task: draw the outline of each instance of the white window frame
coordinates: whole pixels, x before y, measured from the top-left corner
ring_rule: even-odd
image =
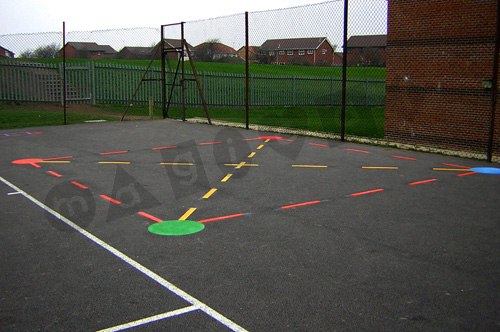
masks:
[[[314,50],[312,49],[308,49],[307,52],[308,55],[310,55],[314,54]]]
[[[305,55],[305,50],[299,50],[298,52],[299,56],[301,56]]]
[[[327,49],[322,49],[322,53],[323,55],[327,54]]]
[[[294,55],[294,51],[292,50],[287,50],[287,55],[289,56],[293,56]]]
[[[284,50],[280,50],[279,53],[279,55],[285,55],[285,51]]]

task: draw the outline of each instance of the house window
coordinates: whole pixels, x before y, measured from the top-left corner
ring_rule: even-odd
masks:
[[[291,56],[291,54],[292,56],[294,52],[293,51],[293,50],[288,50],[287,53],[287,55]]]
[[[307,54],[311,55],[314,54],[314,50],[310,49],[308,51],[307,49]]]
[[[275,52],[273,51],[269,51],[269,56],[274,56],[275,54]]]
[[[327,49],[322,49],[322,53],[323,55],[327,54]]]
[[[280,50],[279,53],[279,55],[285,55],[285,51],[284,50]]]
[[[299,50],[299,55],[303,56],[304,54],[305,56],[305,50]]]

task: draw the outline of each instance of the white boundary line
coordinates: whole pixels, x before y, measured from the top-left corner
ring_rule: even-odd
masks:
[[[56,211],[47,206],[15,185],[0,176],[0,180],[5,184],[25,197],[33,203],[64,223],[82,235],[121,260],[167,289],[192,305],[225,326],[234,331],[248,331],[237,324],[179,288],[152,271],[105,242],[79,226]]]
[[[177,316],[183,314],[198,310],[198,307],[194,306],[189,306],[187,307],[168,312],[152,316],[138,320],[119,325],[101,330],[96,331],[99,332],[113,332],[120,331],[131,328],[147,324],[158,321],[164,319]]]

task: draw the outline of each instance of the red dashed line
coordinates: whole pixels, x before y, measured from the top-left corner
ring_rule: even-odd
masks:
[[[443,163],[442,165],[450,167],[459,168],[469,169],[471,167],[460,165],[447,163]]]
[[[476,172],[468,172],[466,173],[457,174],[457,176],[462,177],[473,175],[478,173]]]
[[[409,183],[410,186],[414,186],[424,184],[435,182],[438,180],[434,178],[432,179],[430,179],[419,181]]]
[[[123,150],[121,151],[117,151],[105,152],[101,152],[100,155],[112,155],[125,154],[129,152],[128,150]]]
[[[412,161],[416,161],[417,159],[415,158],[403,156],[395,155],[390,156],[393,158],[407,160]]]
[[[70,183],[77,187],[84,190],[88,190],[88,187],[76,181],[73,181]]]
[[[106,195],[101,194],[100,197],[105,200],[117,205],[123,204],[121,202]]]
[[[325,144],[314,143],[310,142],[312,143],[307,143],[311,146],[321,147],[324,148],[328,148],[329,146]]]
[[[347,148],[348,149],[343,149],[346,151],[360,153],[369,154],[369,152],[364,150],[360,150]]]
[[[378,188],[380,189],[377,189],[366,191],[354,193],[349,196],[356,197],[371,194],[380,192],[385,190],[382,188]]]
[[[60,178],[62,177],[62,175],[56,172],[52,171],[47,171],[47,173],[55,177]]]
[[[141,212],[143,211],[136,213],[141,216],[156,222],[162,222],[165,220],[160,219],[145,212]]]

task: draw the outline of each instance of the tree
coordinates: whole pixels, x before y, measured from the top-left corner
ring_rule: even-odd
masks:
[[[21,53],[20,56],[22,58],[56,58],[58,55],[58,51],[59,53],[60,46],[54,43],[53,44],[45,45],[46,46],[41,46],[34,50],[29,49]]]

